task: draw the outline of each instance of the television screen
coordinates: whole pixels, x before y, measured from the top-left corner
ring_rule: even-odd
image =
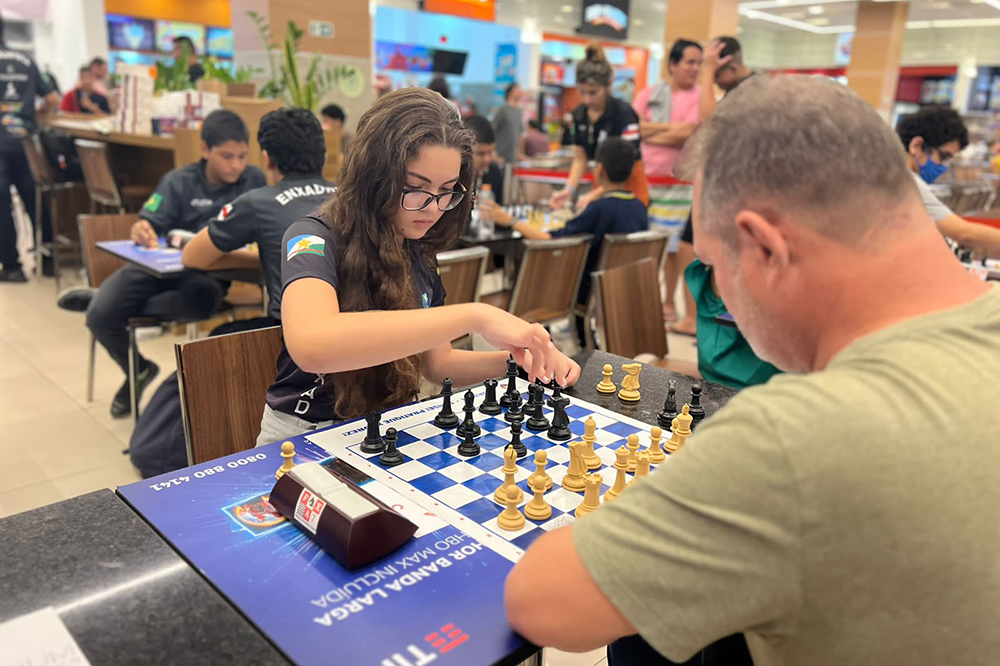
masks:
[[[151,52],[156,51],[154,21],[126,16],[108,14],[106,18],[110,48],[135,51],[146,51]]]
[[[431,72],[432,59],[430,50],[422,46],[407,44],[400,44],[383,41],[376,41],[376,69],[381,70],[394,70],[412,72]]]
[[[221,58],[232,58],[234,54],[234,41],[233,32],[230,28],[208,27],[206,38],[206,53]]]
[[[205,53],[205,26],[198,24],[172,21],[156,20],[156,40],[157,50],[163,53],[168,53],[172,51],[173,41],[175,37],[185,36],[191,39],[195,47],[196,52],[200,55]]]
[[[109,70],[114,74],[119,64],[128,64],[154,66],[157,56],[147,52],[143,53],[126,50],[112,50],[109,56]]]
[[[463,75],[467,57],[467,53],[450,51],[435,49],[433,52],[433,58],[432,71],[436,73],[446,74]]]

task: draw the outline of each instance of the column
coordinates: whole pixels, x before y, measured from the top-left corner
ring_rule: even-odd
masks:
[[[705,43],[715,37],[726,35],[736,36],[739,19],[738,8],[739,0],[701,0],[697,2],[668,1],[665,21],[664,49],[669,52],[670,45],[679,38]]]
[[[886,119],[890,118],[897,88],[909,6],[909,2],[875,2],[871,0],[863,0],[858,6],[851,61],[847,71],[848,85],[854,92],[867,101]]]

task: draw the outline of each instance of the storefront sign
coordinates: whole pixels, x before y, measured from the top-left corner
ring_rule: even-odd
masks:
[[[605,38],[620,39],[627,39],[629,18],[629,0],[582,0],[582,22],[577,33]]]
[[[448,14],[487,21],[494,21],[495,15],[495,0],[423,0],[422,7],[423,11]]]

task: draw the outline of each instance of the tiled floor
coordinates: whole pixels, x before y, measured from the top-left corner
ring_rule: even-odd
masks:
[[[93,403],[85,400],[89,338],[82,314],[58,310],[53,279],[33,277],[29,284],[13,285],[0,283],[0,459],[6,462],[0,468],[0,518],[103,488],[114,488],[141,479],[123,452],[131,433],[130,419],[113,420],[108,413],[111,399],[125,377],[102,349],[98,348]],[[173,344],[185,338],[168,334],[141,340],[142,352],[161,366],[160,378],[144,395],[147,402],[161,380],[175,369]],[[548,650],[545,660],[546,666],[599,666],[606,663],[604,649],[581,655],[571,655]],[[696,360],[692,338],[670,335],[671,356],[685,360]],[[557,344],[571,354],[568,325],[554,332]],[[475,340],[475,349],[483,348],[484,342]]]

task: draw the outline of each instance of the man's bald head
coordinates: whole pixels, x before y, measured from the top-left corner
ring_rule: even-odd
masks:
[[[826,237],[846,243],[858,242],[892,223],[885,212],[907,202],[919,205],[918,194],[897,136],[868,103],[840,84],[824,78],[803,76],[754,77],[732,92],[697,133],[680,164],[687,178],[702,175],[699,201],[700,230],[715,236],[731,247],[737,233],[732,221],[739,210],[748,209],[769,216],[793,217]]]

